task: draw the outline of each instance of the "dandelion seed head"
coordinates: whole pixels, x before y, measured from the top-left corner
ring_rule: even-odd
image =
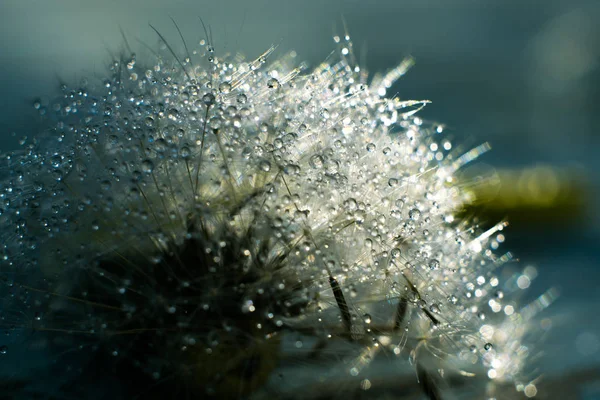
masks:
[[[511,256],[497,256],[494,251],[504,239],[501,224],[487,231],[457,216],[469,198],[454,173],[489,149],[485,144],[461,155],[443,135],[443,127],[414,115],[429,102],[385,97],[387,90],[414,62],[409,58],[390,72],[371,78],[354,62],[350,38],[336,38],[339,47],[328,60],[311,69],[297,64],[295,52],[276,57],[274,45],[256,59],[220,55],[205,41],[193,58],[177,58],[165,48],[165,56],[145,65],[133,55],[112,62],[108,78],[76,89],[63,88],[61,99],[47,106],[36,101],[33,107],[53,122],[52,132],[4,158],[6,176],[0,187],[4,292],[13,297],[1,300],[16,312],[2,319],[2,326],[27,326],[29,313],[42,311],[45,317],[34,322],[36,330],[88,334],[84,341],[97,351],[131,363],[133,368],[158,381],[164,373],[184,376],[184,381],[206,386],[207,394],[223,395],[235,374],[249,392],[264,384],[275,366],[285,332],[302,332],[323,339],[335,337],[355,342],[360,349],[347,370],[356,377],[382,347],[398,356],[411,353],[417,365],[430,354],[445,368],[463,369],[479,365],[491,380],[512,380],[521,372],[528,350],[518,341],[525,336],[524,322],[495,273]],[[248,373],[215,360],[231,357],[233,349],[246,346],[270,357],[241,357],[254,372]],[[515,288],[527,289],[533,276],[530,269],[517,277]],[[362,378],[360,388],[369,390],[375,383]],[[131,345],[124,333],[141,332]],[[306,348],[302,341],[293,341],[296,349]],[[377,338],[384,325],[391,331]],[[65,323],[60,314],[69,315],[72,323]],[[199,372],[198,363],[213,366]],[[536,395],[530,384],[525,395]]]

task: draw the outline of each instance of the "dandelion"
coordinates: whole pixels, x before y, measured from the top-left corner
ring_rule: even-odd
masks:
[[[196,49],[179,51],[156,30],[162,45],[152,62],[139,62],[134,54],[115,60],[105,81],[87,82],[77,89],[64,88],[59,102],[35,105],[54,124],[50,132],[4,158],[6,177],[1,185],[2,265],[2,328],[21,338],[9,347],[35,347],[50,354],[54,367],[63,377],[45,394],[91,397],[82,384],[121,382],[113,395],[129,398],[215,397],[219,398],[260,397],[276,389],[290,398],[295,395],[274,383],[275,372],[285,367],[288,353],[307,363],[324,357],[330,347],[343,355],[342,372],[364,391],[376,385],[363,376],[374,359],[383,353],[412,366],[416,381],[430,400],[442,398],[445,377],[485,375],[488,380],[532,384],[521,379],[526,355],[522,343],[528,320],[518,309],[511,293],[521,290],[502,281],[500,270],[513,256],[494,253],[503,222],[484,231],[473,218],[459,218],[471,195],[457,178],[459,170],[489,149],[487,143],[464,153],[453,148],[440,125],[421,120],[416,113],[429,102],[386,97],[387,89],[413,65],[410,59],[387,73],[370,78],[355,60],[350,37],[334,37],[338,49],[323,63],[311,69],[296,60],[295,52],[277,57],[275,45],[253,60],[217,54],[208,36]]]

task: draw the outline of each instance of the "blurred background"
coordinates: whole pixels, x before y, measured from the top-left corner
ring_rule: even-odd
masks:
[[[325,59],[334,47],[332,33],[344,34],[342,17],[346,22],[357,52],[370,72],[381,72],[398,64],[405,56],[414,56],[417,65],[389,91],[405,99],[428,99],[434,102],[421,112],[421,118],[443,122],[446,133],[467,150],[487,140],[494,150],[481,158],[478,168],[493,181],[496,189],[481,207],[484,215],[495,222],[506,217],[510,223],[503,249],[512,251],[523,265],[534,265],[539,273],[524,301],[531,300],[550,287],[559,288],[561,296],[546,313],[553,323],[545,347],[546,372],[552,380],[565,379],[572,387],[572,399],[600,399],[600,385],[597,372],[600,361],[600,226],[599,199],[600,163],[600,3],[595,0],[492,1],[460,0],[303,1],[259,0],[101,0],[58,0],[54,1],[4,0],[0,1],[0,148],[4,151],[17,148],[20,137],[33,136],[42,129],[33,106],[35,99],[48,100],[57,94],[60,81],[75,85],[85,76],[102,76],[113,55],[123,49],[122,29],[133,48],[144,48],[138,41],[154,45],[158,40],[149,23],[175,42],[179,36],[168,16],[176,20],[190,46],[204,37],[198,15],[211,27],[217,52],[240,52],[254,58],[274,43],[280,44],[280,54],[294,48],[299,58],[314,65]]]

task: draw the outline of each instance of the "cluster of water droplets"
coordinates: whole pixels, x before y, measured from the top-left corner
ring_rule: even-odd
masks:
[[[195,234],[190,224],[204,224],[216,247],[207,248],[217,266],[235,236],[253,228],[248,247],[240,249],[240,274],[247,274],[260,254],[260,243],[270,242],[264,260],[281,260],[282,276],[271,270],[254,271],[257,281],[235,286],[235,293],[242,293],[238,311],[244,314],[264,313],[253,318],[252,334],[266,341],[275,331],[264,328],[267,320],[283,331],[294,331],[323,340],[347,340],[356,344],[358,354],[386,351],[425,369],[459,371],[464,374],[493,370],[489,378],[509,381],[519,375],[526,352],[519,345],[520,336],[503,334],[508,328],[522,332],[526,323],[505,310],[512,302],[498,271],[512,256],[494,253],[503,223],[484,231],[471,221],[456,217],[469,197],[455,173],[485,150],[485,145],[465,154],[456,152],[440,125],[424,121],[415,113],[428,102],[385,97],[386,91],[410,66],[410,59],[386,74],[369,78],[355,61],[349,37],[336,38],[338,50],[323,63],[311,69],[297,62],[295,52],[276,58],[274,46],[253,61],[237,56],[219,56],[204,42],[195,52],[177,57],[169,45],[150,67],[137,61],[135,55],[113,62],[109,77],[100,83],[86,82],[79,89],[62,88],[62,98],[48,104],[38,101],[33,106],[54,124],[49,132],[3,158],[5,178],[0,185],[2,303],[7,311],[0,314],[0,325],[7,330],[61,330],[67,335],[86,330],[91,335],[117,328],[120,321],[109,320],[92,306],[72,324],[51,315],[71,308],[62,303],[87,301],[82,275],[96,280],[97,266],[102,259],[146,260],[149,265],[162,265],[165,255]],[[153,272],[137,262],[102,286],[121,319],[133,318],[144,311],[119,298],[129,291],[153,295],[139,283],[140,276]],[[218,354],[220,336],[228,328],[218,327],[176,337],[177,348],[201,347],[205,362],[210,363],[210,354]],[[155,299],[174,321],[185,321],[181,297]],[[259,307],[265,292],[265,281],[282,296],[285,313],[275,306]],[[366,363],[355,361],[345,365],[351,376],[360,374]],[[206,311],[216,306],[201,296],[196,308]],[[127,351],[110,347],[114,358]],[[191,286],[182,277],[178,291]],[[301,312],[288,312],[296,304],[302,304]],[[161,375],[158,369],[149,371],[157,380]]]

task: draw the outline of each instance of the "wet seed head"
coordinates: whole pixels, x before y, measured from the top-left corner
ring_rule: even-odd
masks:
[[[205,40],[196,51],[180,53],[158,33],[165,48],[161,57],[145,63],[132,55],[113,61],[107,79],[78,88],[64,88],[62,97],[46,106],[37,100],[33,107],[48,118],[51,133],[3,158],[5,179],[0,183],[1,265],[1,328],[24,339],[9,347],[42,347],[68,378],[55,382],[54,391],[65,394],[103,370],[100,380],[119,379],[122,396],[147,398],[189,393],[220,398],[258,395],[273,384],[277,371],[286,366],[286,354],[326,363],[319,354],[334,342],[348,343],[342,361],[349,380],[363,373],[379,352],[389,352],[416,369],[421,388],[431,399],[439,397],[437,370],[486,372],[491,382],[520,380],[526,355],[519,347],[527,326],[510,295],[524,285],[501,282],[498,271],[513,255],[493,252],[489,242],[506,226],[502,223],[484,231],[473,221],[453,218],[468,199],[455,173],[489,149],[485,144],[463,154],[455,152],[439,126],[415,116],[429,101],[408,101],[385,97],[386,91],[411,66],[411,59],[385,74],[369,78],[354,60],[350,38],[338,38],[336,55],[312,69],[297,65],[295,52],[276,56],[274,46],[251,61],[219,54]],[[362,390],[372,389],[371,381],[360,380]],[[10,350],[2,345],[0,355]]]

